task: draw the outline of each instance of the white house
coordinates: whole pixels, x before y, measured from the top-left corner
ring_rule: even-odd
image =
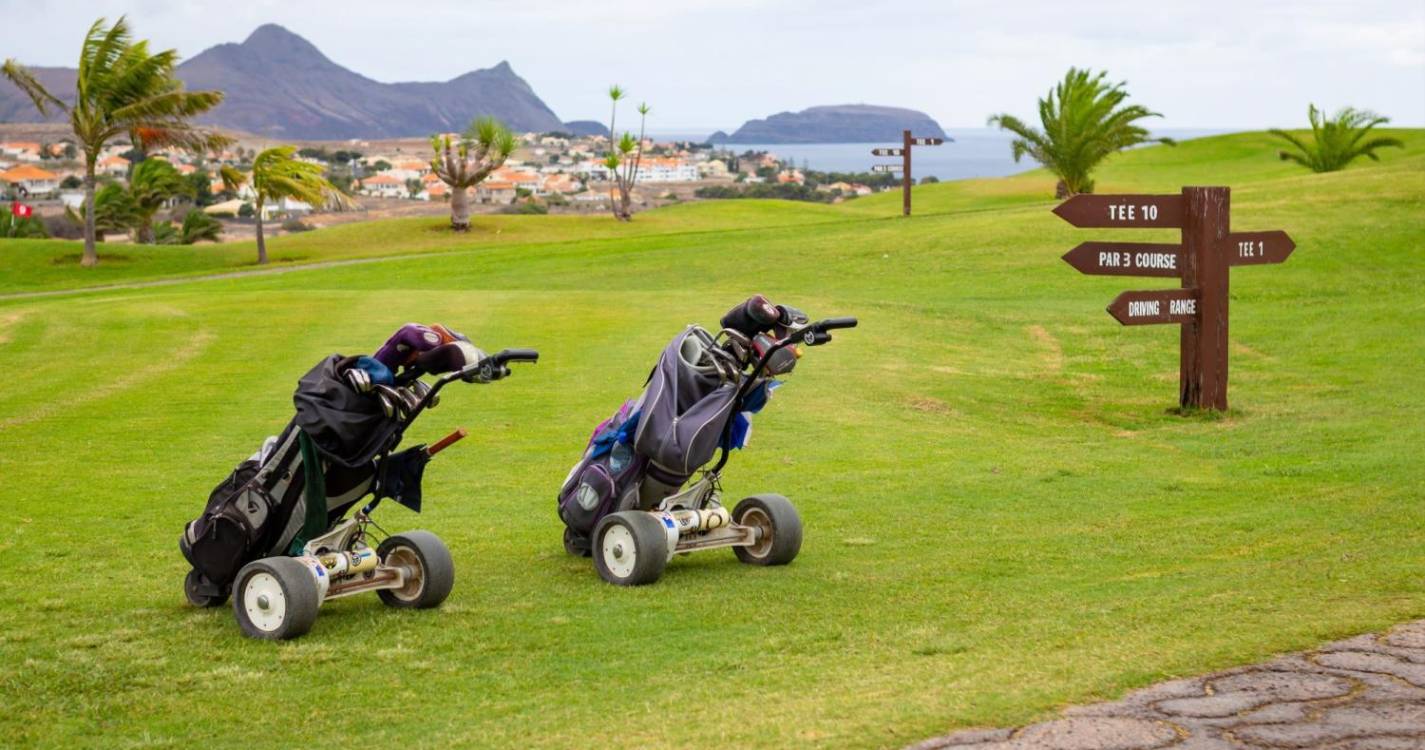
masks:
[[[361,181],[361,193],[368,195],[386,198],[409,198],[410,194],[404,180],[383,173],[372,177],[366,178]]]
[[[22,164],[0,174],[0,184],[13,185],[23,190],[30,195],[40,195],[50,193],[58,189],[60,180],[59,175],[29,164]]]

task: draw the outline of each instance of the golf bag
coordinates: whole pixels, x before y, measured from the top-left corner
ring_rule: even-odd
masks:
[[[207,584],[221,589],[230,584],[244,564],[263,557],[299,553],[307,541],[325,532],[363,497],[374,494],[373,504],[387,496],[419,513],[423,469],[430,456],[423,445],[392,454],[429,388],[416,377],[422,373],[452,372],[485,357],[461,335],[440,326],[407,325],[398,330],[373,357],[329,356],[301,378],[293,398],[297,414],[278,436],[267,439],[261,450],[242,463],[211,492],[203,514],[187,525],[180,539],[180,551]],[[410,376],[398,381],[392,372],[403,366]]]
[[[559,491],[557,506],[559,516],[575,540],[586,540],[603,517],[617,511],[654,508],[665,498],[677,492],[694,472],[710,462],[720,448],[740,448],[746,443],[752,414],[762,409],[778,381],[763,377],[740,396],[750,357],[756,353],[758,335],[773,324],[749,318],[747,308],[779,310],[759,295],[733,309],[723,319],[724,332],[716,338],[699,326],[689,326],[665,347],[640,396],[623,404],[614,415],[594,429],[581,459],[572,469]],[[772,376],[790,371],[794,360],[766,373]]]

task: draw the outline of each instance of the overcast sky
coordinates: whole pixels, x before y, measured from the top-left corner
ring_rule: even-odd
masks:
[[[649,127],[659,131],[732,129],[747,119],[820,104],[861,102],[920,108],[949,128],[981,127],[992,112],[1032,115],[1035,102],[1071,64],[1103,69],[1128,84],[1134,99],[1164,114],[1161,128],[1254,128],[1303,124],[1308,101],[1333,109],[1345,105],[1375,109],[1400,125],[1425,126],[1425,0],[1253,2],[1249,0],[1058,0],[1053,2],[906,0],[889,3],[860,0],[407,0],[254,0],[215,2],[204,0],[0,0],[0,55],[36,65],[74,65],[80,38],[95,17],[128,14],[137,34],[189,57],[219,42],[240,41],[261,23],[276,22],[307,38],[338,63],[380,81],[444,80],[506,59],[562,119],[607,119],[606,86],[616,81],[654,108]]]

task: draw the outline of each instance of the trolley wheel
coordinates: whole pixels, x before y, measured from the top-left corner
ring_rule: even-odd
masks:
[[[595,529],[592,554],[596,569],[601,577],[609,583],[622,586],[634,586],[652,583],[660,577],[668,561],[667,536],[661,523],[649,512],[634,510],[614,513],[605,517]]]
[[[738,559],[746,564],[765,565],[784,565],[790,563],[799,553],[803,536],[801,519],[791,502],[784,496],[776,494],[763,494],[745,498],[737,504],[732,513],[732,522],[756,529],[758,542],[749,546],[738,546],[733,548]]]
[[[378,590],[378,595],[385,604],[392,607],[425,609],[439,606],[450,594],[454,584],[454,564],[449,550],[440,538],[428,531],[418,530],[403,533],[386,538],[377,548],[378,556],[385,566],[405,567],[407,577],[405,585],[400,588]]]
[[[320,596],[316,580],[305,564],[291,557],[271,557],[248,563],[239,572],[234,589],[233,606],[236,618],[245,635],[255,638],[273,640],[287,640],[301,636],[310,630],[318,614]]]
[[[228,593],[224,588],[210,582],[194,569],[190,569],[184,579],[184,592],[188,602],[193,606],[201,608],[212,608],[221,606],[227,602]]]
[[[580,557],[591,557],[591,551],[590,539],[586,536],[577,532],[566,526],[563,533],[563,541],[566,552],[572,555]]]

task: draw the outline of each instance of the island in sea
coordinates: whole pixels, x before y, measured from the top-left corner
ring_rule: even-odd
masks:
[[[814,106],[799,112],[782,112],[763,119],[749,120],[730,135],[720,130],[707,139],[713,143],[740,144],[851,143],[899,141],[904,130],[911,130],[916,137],[947,137],[940,125],[927,114],[912,109],[861,104]]]

